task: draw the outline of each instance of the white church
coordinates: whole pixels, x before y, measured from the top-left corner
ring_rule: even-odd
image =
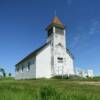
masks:
[[[47,42],[39,48],[34,51],[28,55],[23,59],[17,63],[15,67],[16,69],[16,73],[15,78],[19,80],[21,79],[25,79],[40,78],[50,78],[56,76],[66,76],[73,75],[75,74],[74,69],[74,65],[73,60],[74,60],[72,55],[66,46],[66,31],[65,27],[62,23],[58,18],[59,17],[54,17],[54,18],[50,24],[46,29],[48,37],[47,40]]]

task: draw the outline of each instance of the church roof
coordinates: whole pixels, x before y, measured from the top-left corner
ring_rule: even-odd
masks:
[[[63,25],[61,21],[60,21],[58,17],[54,17],[54,20],[53,18],[52,23],[61,25],[62,27]]]
[[[65,27],[57,16],[55,16],[50,24],[47,28],[47,30],[53,26],[54,26],[64,29]]]
[[[16,64],[16,66],[21,63],[28,59],[29,58],[37,55],[38,51],[39,52],[51,42],[47,42],[49,43],[46,43],[39,48],[29,54],[24,58]],[[66,49],[66,51],[73,60],[74,58],[74,57],[70,51],[68,50],[70,49]]]
[[[28,58],[36,56],[38,53],[39,52],[45,47],[49,44],[49,43],[50,42],[46,43],[39,48],[29,54],[24,58],[15,65],[16,66],[21,63],[28,59]]]
[[[67,47],[66,50],[66,51],[73,60],[74,58],[74,56],[73,55]]]

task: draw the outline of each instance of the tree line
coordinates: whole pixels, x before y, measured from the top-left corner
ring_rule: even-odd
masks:
[[[2,68],[0,68],[0,74],[1,72],[0,76],[2,77],[6,77],[7,75],[6,71]],[[11,73],[8,73],[8,76],[11,77]]]

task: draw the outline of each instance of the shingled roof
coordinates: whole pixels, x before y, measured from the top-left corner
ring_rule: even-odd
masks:
[[[54,18],[51,23],[56,24],[60,24],[58,25],[64,26],[57,16],[55,17]]]
[[[55,16],[50,24],[46,29],[48,30],[49,29],[53,26],[54,26],[64,29],[65,27],[57,16]]]

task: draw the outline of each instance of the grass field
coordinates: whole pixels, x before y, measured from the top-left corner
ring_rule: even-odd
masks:
[[[0,100],[100,100],[100,79],[79,79],[81,80],[73,79],[46,79],[30,80],[24,80],[18,81],[11,79],[3,79],[1,80],[0,81]]]

